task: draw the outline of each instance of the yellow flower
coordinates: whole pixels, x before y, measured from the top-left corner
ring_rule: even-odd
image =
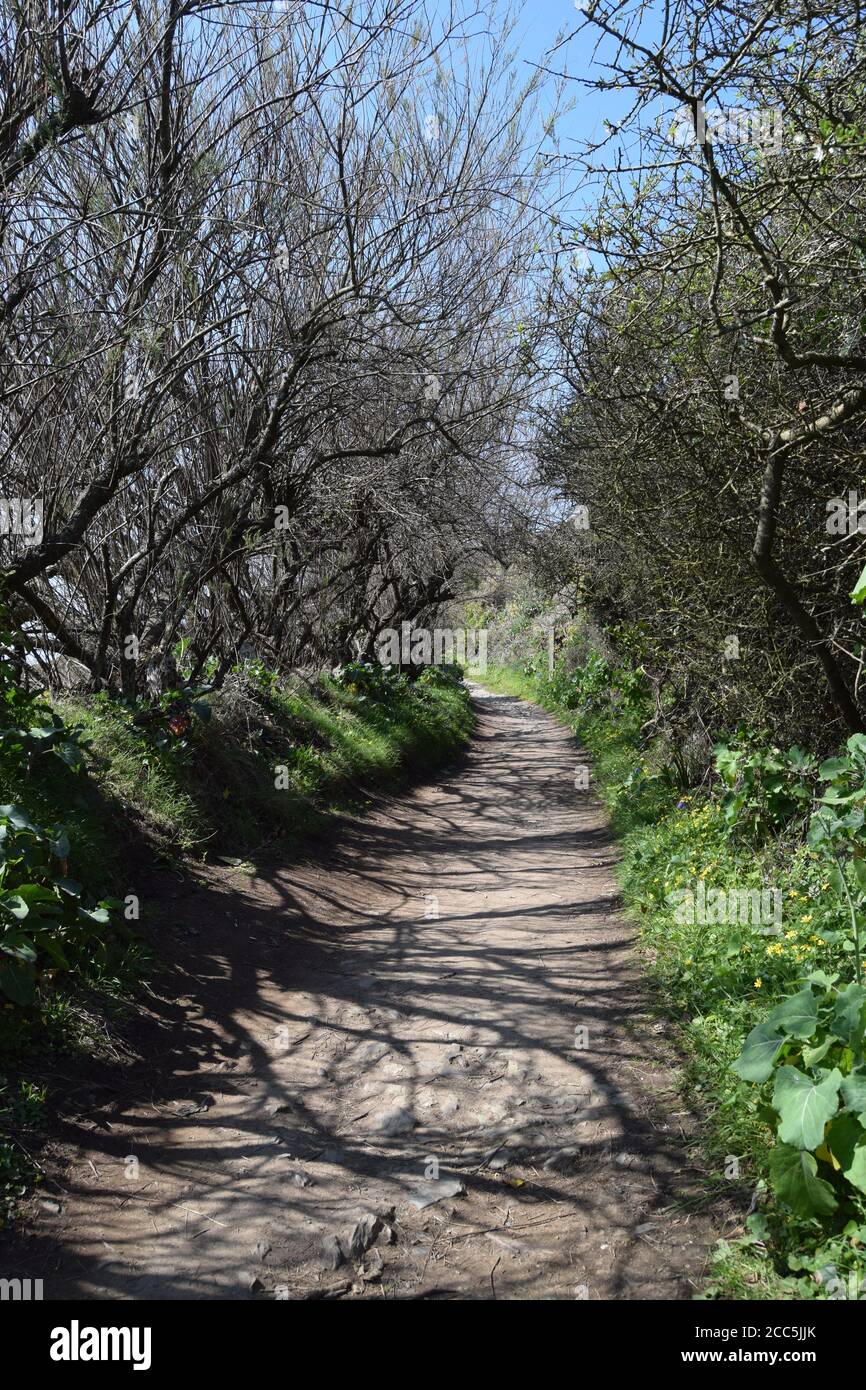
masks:
[[[760,977],[754,980],[754,987],[760,989],[762,986],[762,980]]]

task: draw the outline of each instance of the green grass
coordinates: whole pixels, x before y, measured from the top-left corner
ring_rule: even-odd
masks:
[[[594,788],[604,801],[621,850],[619,871],[625,904],[639,924],[642,953],[660,1003],[676,1027],[684,1059],[685,1098],[701,1117],[701,1159],[712,1184],[730,1179],[732,1194],[741,1199],[755,1194],[756,1207],[737,1238],[720,1244],[705,1296],[754,1299],[827,1297],[828,1279],[866,1275],[862,1225],[854,1235],[836,1226],[794,1218],[771,1201],[766,1185],[767,1159],[775,1139],[764,1110],[765,1094],[730,1071],[748,1031],[812,969],[821,968],[852,979],[851,959],[818,938],[818,928],[834,926],[839,907],[827,897],[826,869],[819,858],[795,837],[774,839],[757,846],[732,831],[712,793],[681,789],[657,742],[639,751],[639,729],[647,714],[639,700],[616,707],[595,695],[575,710],[581,675],[559,671],[552,679],[537,665],[536,672],[492,667],[483,678],[488,688],[534,701],[572,729],[592,758]],[[709,889],[779,887],[783,894],[783,929],[780,937],[762,937],[749,928],[681,922],[667,895],[701,880]]]
[[[397,786],[406,773],[432,766],[453,755],[467,739],[472,727],[471,707],[462,686],[439,687],[420,682],[379,701],[356,696],[326,677],[313,688],[297,682],[228,688],[210,697],[212,721],[195,724],[183,747],[160,749],[132,722],[129,709],[103,698],[66,700],[57,705],[62,715],[83,725],[92,744],[93,761],[90,779],[96,793],[83,820],[76,815],[74,843],[89,868],[94,852],[102,851],[118,813],[164,853],[247,852],[273,840],[291,841],[322,827],[330,815],[358,804],[368,786]],[[39,807],[50,820],[51,807]]]

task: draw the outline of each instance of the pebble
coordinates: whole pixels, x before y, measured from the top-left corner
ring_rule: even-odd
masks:
[[[327,1267],[334,1270],[338,1269],[345,1261],[345,1253],[339,1237],[332,1235],[326,1235],[322,1241],[322,1253]]]
[[[371,1119],[370,1127],[373,1132],[385,1135],[395,1135],[407,1132],[415,1126],[415,1119],[404,1107],[395,1107],[380,1112]]]
[[[379,1217],[373,1213],[365,1213],[358,1221],[352,1233],[350,1244],[351,1255],[359,1260],[371,1245],[372,1246],[382,1227],[382,1223]]]
[[[413,1192],[409,1197],[409,1203],[417,1209],[421,1210],[442,1200],[465,1194],[466,1189],[464,1183],[458,1179],[443,1178],[417,1185]]]

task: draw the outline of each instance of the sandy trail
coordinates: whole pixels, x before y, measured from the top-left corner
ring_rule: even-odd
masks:
[[[594,795],[573,787],[579,753],[569,733],[532,705],[476,691],[481,715],[472,748],[453,774],[348,822],[305,863],[255,871],[210,871],[175,885],[155,880],[167,921],[165,953],[179,960],[137,1027],[138,1060],[52,1077],[66,1096],[54,1159],[57,1203],[32,1202],[25,1230],[4,1257],[4,1272],[44,1278],[46,1298],[202,1298],[333,1297],[595,1299],[687,1298],[697,1289],[717,1229],[696,1197],[702,1186],[685,1153],[694,1123],[676,1096],[676,1058],[652,1011],[633,949],[633,928],[618,910],[610,835]],[[373,1217],[374,1244],[362,1258],[349,1253],[351,1233],[365,1213]],[[337,1268],[336,1237],[349,1257]]]

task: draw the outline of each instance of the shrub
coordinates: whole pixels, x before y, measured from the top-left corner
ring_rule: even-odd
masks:
[[[112,921],[111,913],[121,905],[110,899],[88,905],[81,884],[65,876],[70,844],[62,825],[45,829],[36,825],[14,804],[0,806],[0,991],[17,1006],[33,1005],[39,978],[49,972],[70,971],[89,959],[108,965],[114,947],[126,931]]]
[[[836,978],[813,971],[802,990],[784,1000],[751,1031],[733,1069],[744,1080],[764,1084],[773,1079],[771,1123],[779,1141],[768,1159],[771,1179],[777,1197],[798,1216],[830,1216],[855,1193],[866,1194],[866,1059],[863,1042],[866,1025],[866,989],[855,981],[839,989]]]

